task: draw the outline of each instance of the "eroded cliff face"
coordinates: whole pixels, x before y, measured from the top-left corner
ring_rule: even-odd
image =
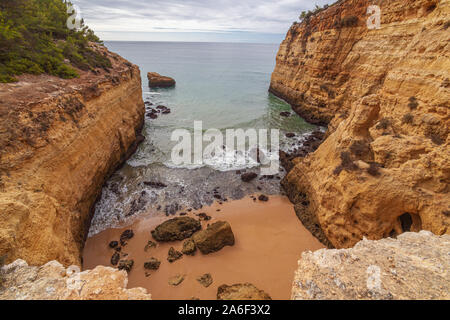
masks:
[[[67,269],[59,263],[55,261],[49,262],[43,266],[39,267],[28,266],[26,262],[22,260],[16,260],[16,261],[0,269],[1,274],[3,281],[0,285],[0,300],[151,300],[151,295],[147,293],[147,289],[139,288],[127,289],[128,280],[128,276],[126,272],[111,268],[100,266],[92,270],[81,272],[71,267]]]
[[[55,259],[65,265],[80,264],[82,247],[89,226],[91,211],[105,181],[136,148],[143,123],[145,110],[143,101],[139,68],[101,47],[97,47],[113,62],[113,68],[108,71],[83,72],[79,79],[65,80],[48,76],[23,76],[17,84],[0,84],[0,256],[7,255],[8,263],[20,258],[33,265],[41,265]]]
[[[296,112],[313,122],[329,124],[327,138],[315,153],[295,160],[295,166],[283,183],[303,222],[326,244],[340,248],[351,247],[363,238],[379,239],[409,231],[429,230],[438,235],[449,233],[450,215],[450,152],[448,135],[450,126],[450,71],[449,44],[450,0],[395,0],[378,2],[381,9],[381,30],[369,30],[366,25],[366,11],[371,2],[363,0],[346,0],[338,3],[312,17],[309,22],[293,26],[281,46],[272,80],[271,91],[290,102]]]

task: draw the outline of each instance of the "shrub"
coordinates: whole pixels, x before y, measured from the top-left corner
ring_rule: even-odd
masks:
[[[437,134],[430,134],[429,137],[432,141],[434,144],[438,145],[442,145],[444,144],[444,140]]]
[[[302,11],[299,17],[300,21],[304,21],[308,22],[311,17],[322,11],[327,8],[328,8],[328,4],[323,7],[320,6],[316,4],[315,7],[316,8],[312,11],[310,10],[306,11]]]
[[[342,18],[340,22],[340,26],[343,27],[353,27],[358,25],[359,19],[357,16],[347,16],[343,18]]]
[[[391,124],[390,120],[388,118],[384,118],[380,120],[376,127],[379,130],[386,130]]]
[[[414,116],[412,114],[408,113],[409,114],[404,115],[402,119],[402,123],[405,124],[412,124],[414,120]]]
[[[443,29],[446,30],[450,27],[450,21],[448,21],[443,25]]]
[[[411,110],[416,110],[419,105],[419,104],[416,98],[414,97],[410,97],[409,99],[409,103],[408,105]]]
[[[369,154],[371,151],[369,145],[364,141],[354,141],[350,147],[350,150],[352,154],[359,158],[361,158],[365,155]]]
[[[38,75],[44,73],[65,78],[73,78],[79,75],[71,65],[64,63],[64,59],[69,59],[75,67],[85,70],[96,68],[108,68],[112,66],[108,59],[90,49],[89,42],[102,43],[92,31],[82,23],[80,30],[71,30],[67,28],[66,22],[69,17],[66,0],[3,0],[0,3],[0,82],[12,82],[17,81],[16,76],[26,73]]]
[[[380,166],[381,165],[375,162],[371,162],[370,165],[370,166],[367,170],[367,171],[371,176],[375,176],[375,177],[380,175],[380,171],[379,170]]]
[[[353,161],[349,152],[345,151],[346,152],[341,152],[340,156],[341,160],[341,165],[340,165],[334,170],[334,174],[337,175],[338,175],[344,170],[351,171],[355,171],[359,169],[359,168]]]

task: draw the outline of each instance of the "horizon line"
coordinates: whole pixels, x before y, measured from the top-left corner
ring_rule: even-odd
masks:
[[[282,43],[274,42],[255,42],[237,41],[233,42],[229,41],[186,41],[166,40],[105,40],[99,39],[103,42],[141,42],[146,43],[144,42],[165,43],[217,43],[238,44],[263,44],[261,45],[270,44],[280,44]]]

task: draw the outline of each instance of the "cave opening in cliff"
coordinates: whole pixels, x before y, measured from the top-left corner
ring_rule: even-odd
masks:
[[[419,215],[415,214],[405,213],[399,217],[399,221],[401,225],[402,231],[403,232],[420,231],[422,225],[421,220]]]

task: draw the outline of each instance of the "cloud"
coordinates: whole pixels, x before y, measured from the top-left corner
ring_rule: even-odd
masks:
[[[322,5],[332,2],[328,0],[317,0],[313,3],[309,0],[283,0],[277,1],[269,0],[192,0],[72,0],[81,9],[81,13],[87,24],[98,33],[169,32],[256,32],[260,33],[285,34],[292,22],[297,20],[301,11],[314,8],[315,3]]]

